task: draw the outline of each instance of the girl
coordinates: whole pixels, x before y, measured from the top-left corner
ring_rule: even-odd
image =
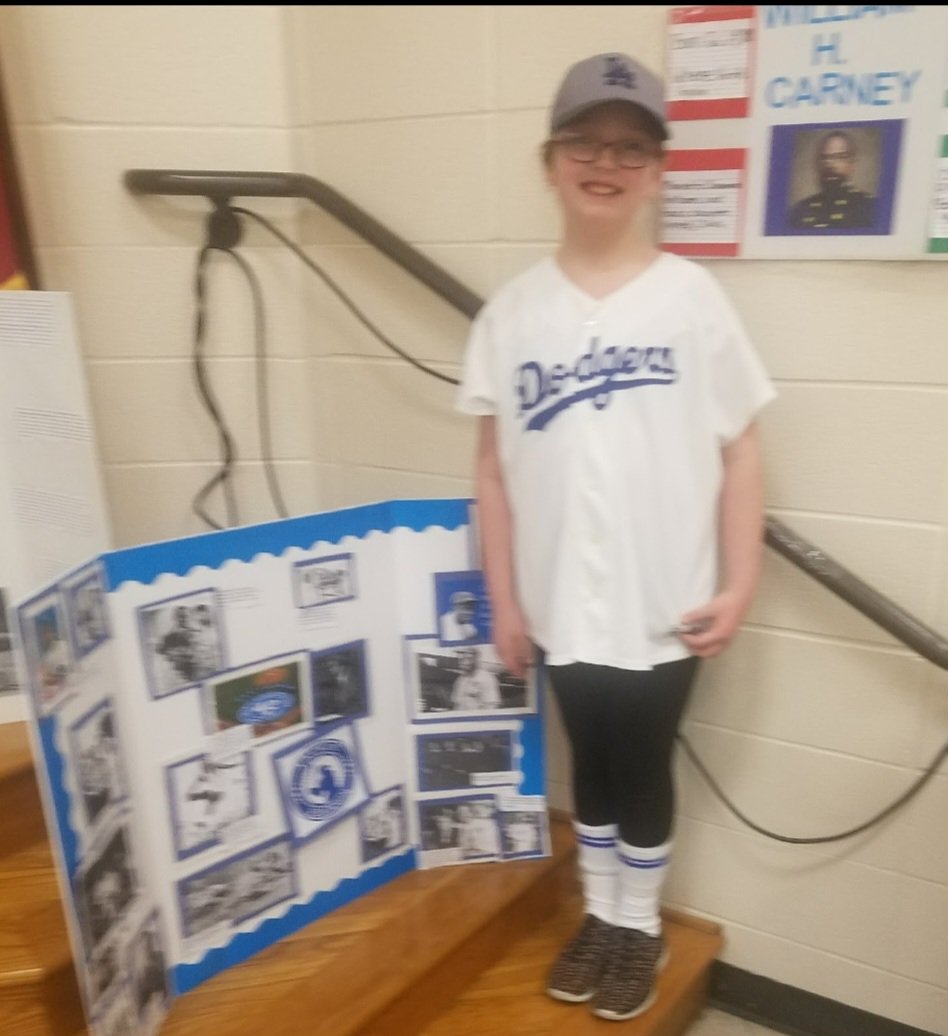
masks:
[[[540,650],[571,746],[576,833],[586,917],[551,969],[547,992],[562,1001],[590,1001],[594,1014],[617,1021],[642,1013],[654,999],[654,978],[666,955],[658,903],[672,848],[672,747],[700,659],[719,654],[734,637],[753,598],[759,575],[763,523],[762,476],[755,415],[775,393],[730,305],[704,267],[656,248],[648,227],[660,194],[666,128],[662,81],[627,55],[612,53],[592,56],[569,69],[554,98],[543,155],[546,177],[560,207],[562,229],[558,250],[503,286],[476,316],[467,348],[458,407],[480,417],[476,480],[483,567],[492,607],[495,645],[506,668],[520,677]]]

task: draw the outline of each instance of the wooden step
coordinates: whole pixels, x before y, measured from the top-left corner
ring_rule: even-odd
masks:
[[[631,1036],[682,1036],[706,1005],[710,969],[723,944],[719,927],[710,922],[669,911],[663,913],[663,925],[670,957],[658,980],[657,999],[651,1008],[640,1017],[619,1023],[596,1018],[585,1004],[569,1004],[551,999],[544,991],[546,975],[556,954],[581,923],[582,900],[577,893],[565,901],[555,915],[510,946],[505,954],[475,980],[442,1016],[419,1032],[416,1036],[480,1036],[487,1033],[502,1033],[506,1036],[604,1036],[609,1033]]]
[[[0,724],[0,806],[3,822],[0,828],[0,857],[46,841],[46,830],[35,773],[26,724],[22,722]]]
[[[38,791],[26,723],[0,724],[0,816],[4,817],[0,842],[0,1032],[23,1036],[78,1036],[86,1030],[59,886]]]
[[[721,949],[717,926],[681,915],[665,915],[671,958],[660,979],[658,1002],[645,1016],[619,1024],[595,1019],[583,1005],[566,1005],[550,1000],[542,990],[551,959],[579,921],[581,909],[575,875],[575,841],[567,817],[555,814],[551,826],[553,853],[548,859],[471,865],[412,872],[339,909],[176,999],[161,1036],[247,1036],[483,1036],[488,1033],[522,1036],[625,1032],[632,1036],[681,1036],[704,1005],[710,965]],[[7,790],[33,815],[19,824],[17,837],[0,850],[0,1032],[25,1036],[82,1036],[85,1028],[57,884],[36,791],[24,725],[19,731],[0,729],[0,744],[10,748],[0,769],[0,810]]]
[[[548,920],[573,888],[575,843],[567,823],[551,823],[553,852],[550,858],[414,871],[323,918],[307,928],[210,980],[176,1001],[162,1036],[185,1036],[199,1031],[208,1036],[241,1036],[256,1032],[279,1036],[416,1036],[517,938]]]

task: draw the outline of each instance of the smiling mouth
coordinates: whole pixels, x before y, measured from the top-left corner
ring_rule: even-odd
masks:
[[[582,188],[584,192],[599,197],[608,197],[618,195],[622,193],[621,188],[611,184],[593,181],[582,183]]]

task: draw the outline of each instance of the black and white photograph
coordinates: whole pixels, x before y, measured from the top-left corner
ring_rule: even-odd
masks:
[[[502,855],[504,859],[540,856],[545,855],[547,850],[547,810],[512,810],[500,809],[498,815],[502,845]]]
[[[76,657],[81,659],[107,640],[110,634],[108,621],[106,596],[101,571],[94,567],[79,574],[64,583],[64,593]]]
[[[511,772],[515,769],[513,731],[492,731],[458,732],[418,735],[416,739],[418,774],[418,788],[420,792],[460,790],[476,787],[516,783]]]
[[[250,752],[239,752],[230,756],[217,758],[205,753],[169,764],[165,770],[173,838],[177,858],[182,859],[225,841],[232,826],[255,812],[255,791],[253,783]]]
[[[289,842],[281,838],[222,861],[179,882],[178,886],[183,931],[187,938],[221,925],[233,926],[279,903],[296,895],[296,882]]]
[[[250,736],[256,744],[301,730],[312,721],[312,708],[308,652],[295,653],[267,658],[216,675],[206,680],[203,689],[206,731],[211,735],[243,726],[249,728]]]
[[[496,815],[496,808],[493,796],[482,796],[460,799],[442,799],[422,800],[417,803],[422,851],[454,850],[460,861],[482,858],[498,858],[500,853],[500,841]]]
[[[429,721],[460,718],[483,718],[486,713],[502,716],[535,713],[536,707],[533,678],[522,681],[504,668],[491,644],[452,648],[443,647],[432,638],[407,638],[408,666],[408,679],[414,721]]]
[[[216,591],[207,589],[156,603],[139,609],[139,626],[143,659],[152,698],[161,698],[196,685],[223,669],[225,665],[225,647]]]
[[[136,894],[137,884],[131,852],[128,829],[123,824],[105,838],[100,851],[90,853],[88,865],[83,866],[76,879],[76,895],[85,944],[93,953],[103,938],[124,915]]]
[[[104,1005],[97,1005],[93,1017],[95,1036],[141,1036],[142,1031],[135,1017],[134,1008],[129,997],[128,987],[123,983],[119,983]]]
[[[357,641],[311,653],[314,712],[316,724],[364,717],[369,713],[369,693],[365,641]]]
[[[50,591],[21,606],[18,612],[29,679],[38,714],[42,716],[50,713],[70,696],[74,666],[62,598],[57,591]]]
[[[133,936],[127,945],[124,960],[130,983],[132,999],[142,1028],[148,1031],[167,1011],[170,1001],[170,992],[168,982],[167,965],[159,930],[158,915],[154,912]]]
[[[7,592],[0,586],[0,695],[11,693],[17,690],[18,684],[13,639],[9,626],[7,613],[8,599]]]
[[[362,863],[368,863],[406,844],[406,829],[404,807],[404,790],[400,785],[374,796],[363,806],[358,815]]]
[[[307,608],[353,600],[356,596],[355,563],[352,553],[343,553],[295,563],[293,567],[294,589],[294,598],[298,608]]]
[[[112,700],[107,698],[98,703],[75,723],[71,729],[72,753],[76,781],[83,805],[86,821],[90,826],[96,824],[110,806],[123,802],[128,797],[128,788]]]
[[[436,611],[438,616],[438,640],[444,646],[483,643],[490,639],[491,624],[489,602],[484,585],[483,574],[479,571],[441,572],[434,574]]]
[[[88,982],[92,998],[97,999],[102,997],[123,970],[123,961],[120,953],[119,942],[114,938],[104,941],[92,955],[88,965]]]

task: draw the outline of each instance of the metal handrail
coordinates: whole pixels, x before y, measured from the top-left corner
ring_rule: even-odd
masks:
[[[450,274],[328,185],[307,175],[294,173],[133,169],[124,173],[124,184],[132,194],[149,195],[205,196],[216,204],[234,197],[278,197],[301,198],[311,201],[384,254],[469,318],[473,318],[483,305],[483,300]],[[948,670],[948,640],[929,627],[773,517],[765,517],[765,540],[768,546],[897,639],[940,668]]]

